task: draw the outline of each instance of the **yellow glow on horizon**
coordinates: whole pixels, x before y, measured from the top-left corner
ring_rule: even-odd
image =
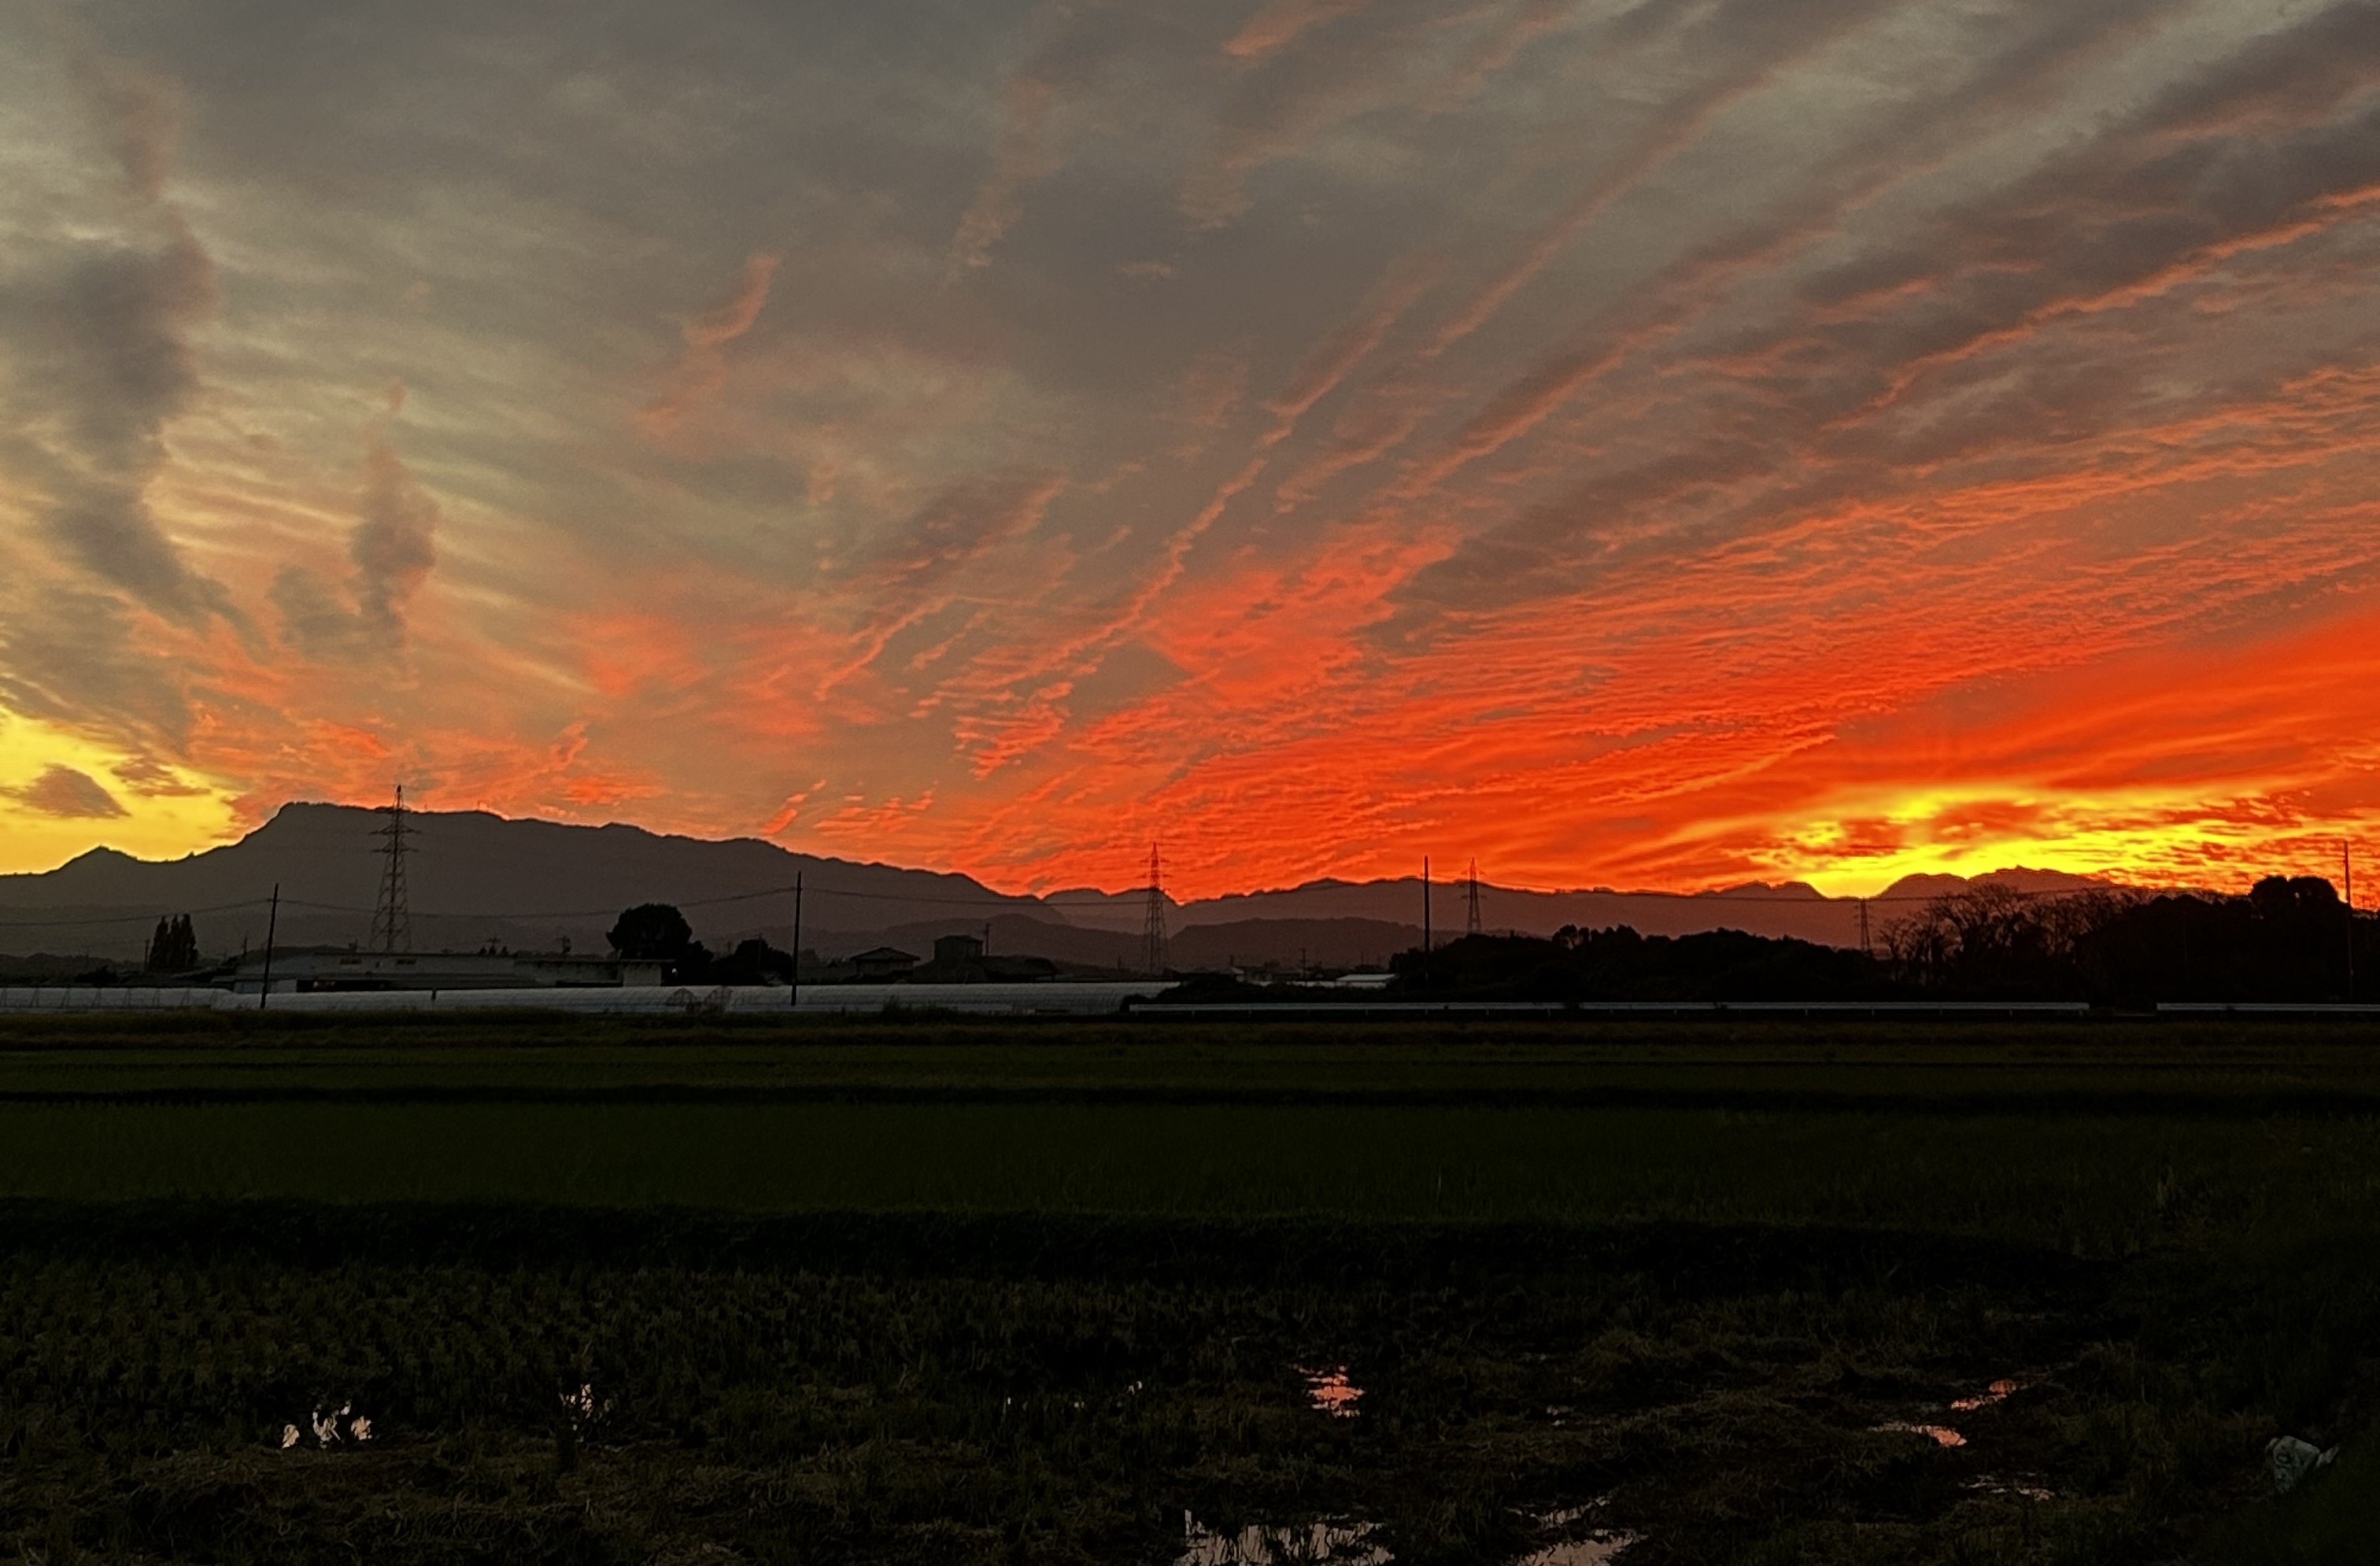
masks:
[[[241,831],[233,805],[235,792],[218,781],[179,767],[144,764],[142,759],[47,722],[0,709],[0,874],[48,870],[95,846],[108,846],[144,859],[173,858],[228,841]],[[114,801],[116,812],[60,814],[60,800],[35,791],[55,768],[79,774]]]
[[[1833,896],[1870,896],[1911,873],[1970,875],[2015,867],[2104,877],[2114,880],[2236,890],[2265,874],[2323,874],[2337,879],[2337,844],[2368,824],[2303,819],[2272,800],[2210,800],[2199,792],[2145,789],[2081,792],[2016,783],[1986,783],[1946,790],[1920,790],[1838,798],[1818,813],[1782,825],[1767,856],[1774,868]]]

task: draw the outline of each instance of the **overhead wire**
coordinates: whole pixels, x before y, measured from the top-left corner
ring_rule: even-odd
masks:
[[[237,902],[191,909],[164,909],[161,906],[158,912],[78,918],[52,918],[0,920],[0,928],[52,928],[143,923],[168,912],[191,916],[209,915],[266,905],[271,899],[261,897]]]
[[[1706,902],[1722,906],[1758,904],[1850,907],[1861,903],[1932,903],[1941,892],[1880,893],[1863,898],[1718,892],[1685,892],[1662,890],[1562,889],[1488,885],[1481,891],[1553,898],[1592,898]],[[808,886],[807,896],[1025,913],[1050,909],[1124,906],[1140,893],[1100,894],[1099,900],[1050,898],[991,892],[980,897],[948,897]],[[620,910],[607,907],[573,910],[425,912],[422,917],[536,920],[614,917]],[[76,918],[0,919],[0,929],[87,927],[146,922],[158,914],[143,913]],[[678,901],[674,905],[682,909],[716,906],[795,894],[795,885],[785,885]],[[282,905],[319,912],[370,916],[373,909],[284,896]],[[188,910],[158,908],[160,912],[210,915],[265,906],[271,899],[260,897]],[[2070,896],[2102,888],[2059,888],[2052,889],[2010,889],[2007,894],[2024,899]],[[1293,894],[1291,891],[1236,894],[1246,899]]]

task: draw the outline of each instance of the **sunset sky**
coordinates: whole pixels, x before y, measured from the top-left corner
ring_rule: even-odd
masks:
[[[322,0],[0,0],[0,869],[43,869],[98,843],[160,856],[225,841],[293,798],[419,804],[771,840],[803,850],[967,871],[1006,890],[1133,883],[1159,837],[1180,895],[1463,864],[1505,883],[1694,888],[1788,877],[1864,892],[1911,870],[2023,864],[2213,885],[2334,868],[2380,817],[2380,5],[2168,0],[1225,0],[1217,4],[327,4]]]

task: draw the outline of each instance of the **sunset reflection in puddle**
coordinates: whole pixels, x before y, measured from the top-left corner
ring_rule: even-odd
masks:
[[[1617,1560],[1621,1552],[1638,1541],[1640,1535],[1623,1529],[1601,1528],[1582,1532],[1578,1537],[1539,1548],[1518,1559],[1512,1566],[1603,1566]],[[1535,1518],[1537,1528],[1552,1533],[1571,1530],[1609,1501],[1606,1496],[1584,1505],[1541,1513]]]
[[[1327,1371],[1307,1370],[1301,1367],[1300,1373],[1307,1379],[1310,1406],[1335,1418],[1354,1418],[1360,1413],[1354,1404],[1366,1395],[1364,1390],[1351,1384],[1344,1365]]]
[[[1287,1566],[1291,1563],[1330,1562],[1345,1566],[1387,1566],[1393,1559],[1386,1548],[1364,1542],[1376,1529],[1372,1523],[1317,1522],[1300,1526],[1248,1525],[1232,1534],[1208,1530],[1185,1511],[1184,1517],[1184,1548],[1175,1566]]]
[[[2016,1480],[2002,1480],[1989,1474],[1979,1475],[1969,1481],[1966,1488],[1984,1495],[2019,1498],[2034,1502],[2045,1502],[2054,1499],[2054,1492],[2036,1476],[2028,1476]]]
[[[1334,1566],[1393,1566],[1392,1552],[1371,1540],[1378,1525],[1367,1522],[1329,1521],[1285,1526],[1249,1524],[1234,1532],[1208,1529],[1185,1510],[1184,1516],[1184,1548],[1173,1566],[1303,1566],[1306,1563],[1330,1563]],[[1542,1548],[1517,1560],[1512,1566],[1613,1566],[1640,1536],[1624,1530],[1597,1530],[1579,1538]]]
[[[2022,1383],[2013,1378],[2003,1378],[1993,1381],[1984,1393],[1954,1399],[1948,1406],[1954,1412],[1970,1412],[2002,1402],[2022,1389]]]
[[[1955,1429],[1946,1426],[1920,1423],[1889,1422],[1872,1427],[1877,1431],[1921,1435],[1932,1440],[1937,1445],[1947,1449],[1962,1447],[1967,1444],[1966,1438]]]
[[[1515,1566],[1604,1566],[1616,1561],[1621,1552],[1636,1542],[1639,1536],[1624,1531],[1597,1532],[1581,1539],[1548,1547],[1522,1558]]]

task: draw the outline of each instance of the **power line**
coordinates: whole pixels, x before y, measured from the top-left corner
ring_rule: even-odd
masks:
[[[1880,894],[1862,899],[1638,890],[1553,889],[1498,885],[1497,891],[1543,896],[1704,902],[1721,907],[1741,904],[1787,904],[1813,908],[1835,907],[1846,903],[1931,903],[1942,893]],[[1039,910],[1094,907],[1114,909],[1125,902],[1124,894],[1104,895],[1095,901],[1044,899],[1026,894],[1001,894],[969,898],[820,888],[808,890],[808,896],[1029,914]],[[565,910],[508,911],[504,910],[427,911],[424,918],[498,918],[522,920],[615,917],[619,909],[606,907]],[[0,920],[0,928],[42,928],[146,923],[158,916],[156,906],[143,913],[79,918]],[[788,884],[675,902],[681,909],[713,906],[772,897],[792,897],[796,886]],[[282,904],[319,912],[371,915],[379,909],[283,897]],[[2120,887],[2012,891],[2006,894],[2028,900],[2079,895],[2100,890],[2132,890]],[[269,899],[259,897],[186,911],[195,916],[265,906]],[[1286,896],[1296,888],[1274,892],[1238,894],[1243,901],[1257,896]]]
[[[1742,904],[1826,908],[1849,904],[1932,903],[1944,894],[1936,892],[1881,893],[1859,899],[1763,893],[1537,887],[1499,884],[1498,892],[1547,897],[1694,902],[1722,907]],[[972,897],[835,889],[824,886],[808,889],[808,896],[1026,914],[1052,909],[1099,908],[1121,911],[1130,894],[1117,893],[1071,899],[991,892]],[[493,918],[529,920],[614,917],[619,909],[606,907],[561,910],[426,912],[427,918]],[[65,919],[0,919],[0,929],[82,927],[146,922],[157,917],[157,906],[143,913]],[[792,897],[797,885],[790,883],[675,902],[681,909],[719,906],[772,897]],[[370,908],[284,897],[282,904],[319,912],[377,916],[386,904]],[[2114,886],[2005,891],[2003,894],[2029,900],[2080,895],[2093,892],[2134,890]],[[269,899],[258,897],[187,911],[194,915],[222,913],[264,906]],[[1289,895],[1300,889],[1236,894],[1243,903],[1258,897]],[[405,830],[408,839],[422,830],[407,825]]]
[[[75,918],[56,918],[0,920],[0,928],[48,929],[55,928],[75,928],[144,923],[158,916],[152,911],[128,915]],[[185,910],[191,917],[222,913],[265,906],[271,899],[260,897],[234,903]]]

